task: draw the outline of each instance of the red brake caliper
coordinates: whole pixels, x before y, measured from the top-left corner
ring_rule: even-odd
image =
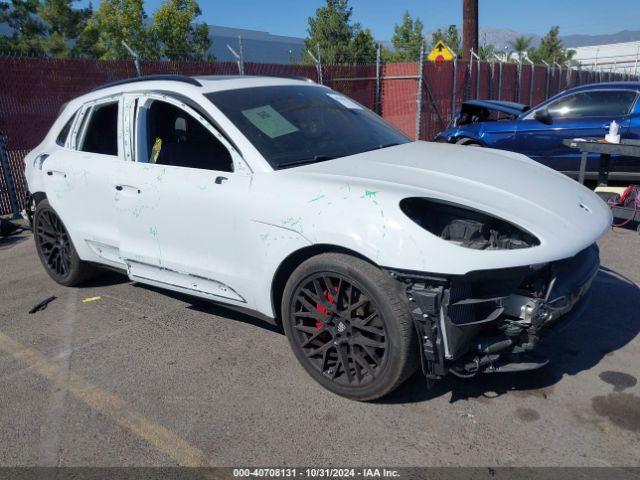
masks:
[[[318,303],[316,306],[317,311],[328,317],[329,313],[329,312],[325,307]],[[334,300],[334,296],[328,291],[326,289],[323,293],[324,297],[329,301],[329,303],[333,304]],[[319,329],[323,327],[323,323],[319,321],[316,321],[315,327]],[[337,287],[334,286],[334,288],[337,293]]]

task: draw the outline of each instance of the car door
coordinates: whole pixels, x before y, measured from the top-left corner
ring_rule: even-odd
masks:
[[[576,138],[602,138],[608,132],[611,122],[615,120],[620,126],[620,133],[623,137],[629,130],[629,115],[636,98],[636,92],[629,90],[602,89],[582,91],[561,97],[529,113],[518,122],[516,140],[520,152],[556,170],[573,175],[578,173],[581,154],[576,150],[564,145],[562,140]],[[598,155],[593,155],[588,158],[587,171],[596,172],[598,168]],[[536,119],[536,112],[544,110],[549,113],[547,123]]]
[[[71,133],[59,149],[50,153],[42,163],[45,192],[50,203],[64,222],[81,259],[101,262],[117,267],[123,267],[118,254],[119,240],[116,221],[116,212],[113,206],[113,184],[115,176],[123,162],[121,138],[122,127],[119,121],[122,101],[121,96],[112,96],[84,105],[76,115],[71,128]]]
[[[205,117],[179,100],[163,95],[150,94],[125,98],[125,143],[134,161],[125,164],[113,193],[119,211],[120,253],[126,264],[131,279],[213,299],[224,299],[239,303],[246,302],[245,282],[239,280],[248,276],[238,268],[238,258],[245,254],[243,240],[246,236],[246,209],[252,172],[239,154]]]

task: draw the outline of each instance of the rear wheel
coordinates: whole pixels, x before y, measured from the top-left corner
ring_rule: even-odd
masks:
[[[96,271],[94,267],[80,260],[66,228],[63,222],[47,200],[42,200],[36,208],[33,220],[33,229],[37,252],[46,271],[56,282],[66,286],[74,286],[90,278]]]
[[[339,395],[358,400],[374,400],[392,391],[414,372],[417,365],[417,343],[406,298],[389,275],[367,262],[347,254],[321,254],[304,262],[294,271],[286,285],[282,301],[283,326],[295,355],[307,372],[324,387]]]

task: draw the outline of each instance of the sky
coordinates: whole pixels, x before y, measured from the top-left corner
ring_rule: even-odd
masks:
[[[543,35],[554,25],[559,25],[561,35],[615,33],[622,30],[640,30],[640,9],[636,0],[479,0],[479,21],[481,27],[494,27],[514,30],[518,32]],[[208,24],[267,31],[273,34],[306,37],[307,17],[314,15],[316,9],[327,2],[321,0],[198,0],[203,11],[202,20]],[[461,25],[462,9],[462,0],[350,0],[354,13],[353,18],[365,28],[369,28],[377,40],[389,40],[393,33],[394,24],[399,23],[405,10],[422,19],[425,33],[452,24]],[[163,0],[145,0],[146,13],[150,15]],[[100,2],[94,0],[94,5]]]

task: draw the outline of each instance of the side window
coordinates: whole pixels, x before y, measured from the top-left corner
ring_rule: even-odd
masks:
[[[561,118],[607,117],[611,117],[620,116],[628,114],[634,101],[636,96],[636,92],[616,90],[606,91],[602,90],[600,91],[589,91],[577,93],[558,100],[550,105],[548,109],[552,117]]]
[[[139,118],[140,126],[146,125],[146,149],[139,149],[139,152],[146,152],[147,158],[138,158],[138,161],[158,164],[227,172],[233,172],[233,161],[229,151],[202,123],[183,110],[168,103],[155,100],[146,108],[141,110],[141,115],[146,112],[146,118]],[[140,141],[145,142],[141,135]]]
[[[76,111],[66,123],[60,132],[56,140],[56,143],[61,146],[65,145],[72,125],[77,115]]]
[[[601,91],[585,92],[585,94],[590,100],[590,116],[596,116],[600,117],[607,116],[621,116],[629,113],[636,97],[636,92],[617,90]]]
[[[117,125],[118,117],[118,102],[112,102],[95,106],[92,111],[88,122],[84,136],[84,140],[79,150],[87,152],[116,156],[118,155]]]

